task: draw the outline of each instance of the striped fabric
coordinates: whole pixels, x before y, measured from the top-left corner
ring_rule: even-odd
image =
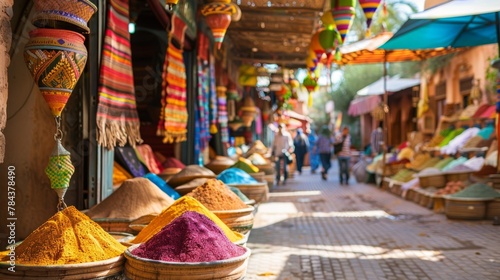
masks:
[[[217,127],[217,118],[218,114],[217,99],[216,89],[215,72],[215,57],[212,55],[210,55],[209,62],[210,67],[209,70],[210,79],[209,82],[210,107],[210,132],[211,134],[215,134],[218,132]]]
[[[218,95],[218,120],[217,120],[219,124],[221,136],[221,141],[224,143],[229,143],[228,119],[227,110],[226,105],[227,107],[227,98],[224,90],[223,94]]]
[[[183,58],[183,50],[175,45],[171,39],[169,41],[163,72],[162,97],[162,109],[160,114],[160,118],[157,130],[157,135],[163,137],[163,142],[168,143],[181,142],[186,140],[188,115],[186,99],[186,73]],[[173,38],[171,33],[170,38]]]
[[[110,0],[107,21],[107,26],[104,40],[100,74],[100,78],[97,117],[97,143],[111,150],[118,145],[123,147],[127,142],[132,146],[142,142],[140,134],[140,125],[136,105],[131,57],[130,36],[128,31],[129,17],[129,7],[128,0]]]
[[[199,139],[200,143],[199,146],[201,151],[204,151],[208,146],[211,136],[209,132],[210,121],[209,120],[208,94],[207,70],[203,66],[202,58],[198,58],[198,106],[197,110],[199,115],[198,121],[199,125]]]

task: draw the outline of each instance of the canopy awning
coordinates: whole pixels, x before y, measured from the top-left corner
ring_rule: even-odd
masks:
[[[355,99],[351,101],[348,111],[348,114],[352,116],[357,116],[362,115],[368,113],[372,111],[380,104],[381,100],[380,96],[378,95],[372,95],[370,96],[360,97]]]
[[[420,85],[420,79],[409,79],[401,78],[395,76],[395,77],[387,77],[386,88],[387,92],[390,93],[397,92],[409,88]],[[381,95],[385,93],[384,86],[384,76],[382,78],[360,90],[356,94],[360,96],[377,95]]]

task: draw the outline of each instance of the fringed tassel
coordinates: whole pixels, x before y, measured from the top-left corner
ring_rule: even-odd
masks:
[[[112,150],[117,146],[125,146],[128,142],[132,147],[143,142],[140,135],[140,124],[133,124],[128,122],[124,123],[113,121],[109,121],[101,119],[97,121],[97,143],[102,146],[106,147],[107,149]]]

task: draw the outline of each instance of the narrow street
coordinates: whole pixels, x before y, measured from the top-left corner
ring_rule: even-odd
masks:
[[[352,177],[349,186],[339,184],[335,159],[327,181],[322,181],[319,174],[310,174],[309,169],[289,180],[286,185],[275,186],[271,191],[270,200],[259,206],[247,246],[252,249],[246,280],[267,279],[412,279],[500,279],[500,226],[493,226],[491,221],[448,220],[444,214],[437,214],[419,205],[378,189],[375,185],[359,184]]]

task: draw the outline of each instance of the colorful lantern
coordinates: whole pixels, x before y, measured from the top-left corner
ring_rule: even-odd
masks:
[[[368,29],[369,29],[372,21],[373,16],[380,4],[381,0],[359,0],[359,2],[362,8],[366,18],[367,28]]]
[[[333,50],[335,49],[336,45],[336,40],[339,41],[341,40],[337,31],[333,29],[328,29],[328,28],[319,32],[319,42],[321,46],[325,51],[326,54],[328,58],[330,57]]]
[[[64,196],[66,192],[69,187],[70,181],[75,169],[71,162],[70,153],[63,147],[61,143],[61,139],[56,139],[56,145],[50,157],[49,162],[45,170],[45,172],[50,180],[51,184],[51,188],[58,194],[59,199],[58,210],[66,209],[66,205],[64,201]]]
[[[336,28],[335,23],[333,16],[331,12],[325,12],[321,17],[321,19],[322,23],[325,28]]]
[[[30,32],[30,38],[25,48],[24,55],[25,62],[37,85],[55,117],[59,117],[84,69],[87,59],[87,50],[84,44],[85,37],[80,34],[72,31],[61,29],[44,29],[40,28]]]
[[[341,38],[341,42],[343,43],[348,32],[352,24],[353,19],[355,15],[355,9],[357,1],[355,0],[331,0],[331,4],[332,10],[331,10],[337,29],[340,34]]]
[[[322,46],[320,42],[320,32],[324,30],[325,29],[321,29],[312,35],[310,44],[309,48],[315,53],[315,56],[318,61],[320,60],[322,55],[325,53],[325,49]]]
[[[212,2],[204,5],[201,11],[202,15],[205,16],[206,22],[210,28],[214,37],[215,42],[218,50],[220,49],[226,32],[230,24],[232,19],[232,15],[237,13],[239,8],[237,5],[230,3],[226,3],[227,1],[221,2]]]
[[[309,56],[306,60],[306,65],[309,71],[313,72],[316,68],[317,67],[317,63],[310,57]]]

